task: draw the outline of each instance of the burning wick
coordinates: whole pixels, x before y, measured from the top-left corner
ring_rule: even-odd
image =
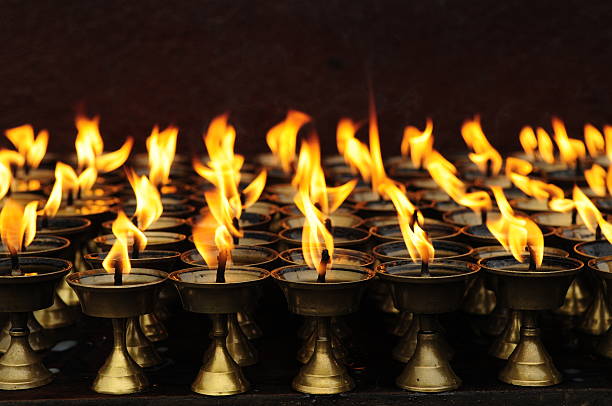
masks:
[[[492,175],[492,161],[491,159],[487,159],[486,164],[486,177],[491,177]]]
[[[532,247],[530,246],[527,247],[527,248],[529,252],[529,271],[535,271],[537,268],[535,260],[535,253]]]
[[[74,204],[74,196],[72,192],[69,192],[68,194],[67,201],[67,205],[68,207],[72,207]]]
[[[11,276],[21,276],[22,274],[21,269],[20,271],[20,266],[18,254],[15,252],[16,253],[11,253],[10,257],[11,259]]]
[[[326,273],[327,267],[329,264],[331,260],[329,253],[327,249],[323,249],[321,255],[321,261],[317,270],[318,275],[317,280],[318,283],[325,283]]]
[[[600,225],[598,223],[596,228],[595,235],[595,240],[600,240],[601,238],[601,234],[602,234]]]
[[[421,260],[421,277],[428,277],[430,276],[429,265],[429,261],[425,261]]]
[[[138,238],[134,238],[132,252],[132,259],[139,259],[140,252],[142,251],[141,243]]]
[[[219,251],[219,253],[217,257],[218,262],[216,276],[216,283],[225,283],[225,273],[228,254],[227,250],[223,249]]]
[[[582,161],[581,159],[577,159],[576,161],[575,170],[575,177],[579,178],[580,177],[583,175],[582,165]]]
[[[576,206],[574,206],[573,210],[572,208],[571,225],[576,225],[577,217],[578,212]]]
[[[481,214],[481,224],[484,225],[486,224],[487,220],[487,210],[482,210],[480,214]]]
[[[240,229],[239,219],[236,217],[235,216],[232,220],[232,224],[235,229],[238,230]],[[232,237],[234,245],[239,245],[239,237],[235,235],[232,236],[234,237]]]
[[[119,259],[115,261],[114,272],[114,286],[122,286],[123,282],[122,274],[123,275],[122,263]]]

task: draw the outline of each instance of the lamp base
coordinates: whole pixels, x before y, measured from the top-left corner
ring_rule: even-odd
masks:
[[[53,380],[53,375],[43,364],[40,358],[32,349],[28,341],[29,330],[27,326],[27,313],[15,313],[11,315],[12,325],[9,332],[10,344],[7,351],[0,359],[0,390],[19,390],[35,388],[48,384]]]
[[[486,288],[483,276],[476,278],[472,285],[468,290],[465,298],[463,302],[462,310],[468,314],[481,315],[488,315],[493,311],[496,305],[496,297],[494,292]]]
[[[111,353],[99,371],[92,385],[92,390],[99,393],[118,395],[135,393],[143,391],[149,386],[148,381],[141,368],[130,356],[126,348],[126,319],[112,319],[113,324],[114,346]]]
[[[33,312],[36,319],[45,329],[55,329],[67,327],[76,323],[78,319],[78,311],[76,307],[68,307],[56,292],[53,305],[48,308]]]
[[[162,322],[158,319],[155,313],[148,314],[142,315],[139,318],[140,326],[147,339],[153,342],[158,342],[166,340],[168,337],[168,333],[166,328]]]
[[[151,342],[142,331],[138,318],[134,317],[129,319],[127,322],[126,337],[126,344],[127,350],[130,356],[140,367],[145,368],[156,366],[163,363],[162,359]]]
[[[314,351],[308,362],[302,367],[292,383],[293,389],[300,392],[310,394],[336,394],[346,392],[352,390],[355,386],[354,382],[346,370],[334,357],[331,343],[330,326],[330,319],[326,317],[317,318],[317,336]]]
[[[581,332],[588,334],[598,336],[604,334],[609,329],[612,324],[612,318],[603,290],[602,286],[598,285],[592,302],[586,312],[578,327]]]
[[[38,321],[37,321],[32,312],[28,312],[27,315],[27,326],[29,330],[28,340],[32,350],[37,352],[49,349],[54,345],[54,341],[45,331]],[[0,332],[0,353],[4,353],[7,352],[11,339],[9,332],[11,328],[11,321],[9,319]]]
[[[242,367],[254,365],[258,362],[258,356],[257,351],[244,334],[238,322],[236,314],[228,314],[228,333],[226,341],[227,349],[234,360],[238,365]]]
[[[501,335],[494,340],[489,350],[489,354],[499,359],[507,360],[514,350],[520,341],[521,321],[521,312],[518,310],[512,310],[507,322],[504,330]]]
[[[240,326],[245,336],[250,340],[261,338],[264,334],[256,322],[252,314],[248,312],[238,312],[237,315],[237,319]]]
[[[560,372],[555,367],[551,358],[541,342],[533,311],[524,311],[521,329],[521,335],[520,340],[517,346],[510,356],[506,365],[499,375],[499,379],[506,383],[517,386],[551,386],[560,383],[562,379]]]
[[[582,314],[586,311],[591,299],[586,283],[582,277],[578,276],[572,281],[565,296],[565,300],[562,306],[555,311],[555,313],[567,316],[577,316]]]

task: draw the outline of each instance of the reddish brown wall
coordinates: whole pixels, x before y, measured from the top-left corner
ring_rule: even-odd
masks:
[[[102,114],[104,132],[111,146],[119,144],[118,138],[130,133],[142,141],[154,123],[177,123],[182,129],[181,148],[201,148],[199,135],[212,116],[229,109],[239,132],[238,148],[247,153],[266,149],[263,138],[266,129],[281,118],[287,108],[301,109],[313,115],[330,152],[335,124],[341,115],[364,118],[367,105],[366,71],[371,73],[376,92],[385,147],[388,153],[396,152],[403,125],[422,123],[427,114],[435,118],[438,145],[444,150],[461,143],[457,132],[462,119],[479,111],[493,143],[503,149],[515,148],[517,131],[523,123],[546,124],[551,113],[563,116],[576,130],[586,119],[598,124],[612,120],[611,104],[612,86],[612,15],[610,1],[434,0],[371,1],[307,0],[264,1],[230,0],[134,1],[53,0],[47,1],[3,1],[0,7],[0,129],[27,122],[52,130],[52,150],[72,149],[74,109],[81,101],[89,112]]]

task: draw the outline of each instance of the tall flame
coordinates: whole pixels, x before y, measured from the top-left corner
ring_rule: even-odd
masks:
[[[523,262],[523,253],[526,247],[529,251],[533,261],[538,268],[541,265],[543,260],[544,242],[543,235],[537,224],[530,219],[526,217],[515,215],[503,192],[503,188],[496,186],[491,187],[501,214],[498,220],[487,220],[487,226],[490,231],[504,247],[507,250],[509,250],[517,261]]]
[[[56,179],[61,178],[64,190],[68,190],[75,197],[81,195],[86,195],[93,187],[97,178],[97,170],[93,167],[89,167],[83,171],[78,176],[72,167],[62,162],[57,162],[55,170],[55,175]]]
[[[605,169],[598,164],[594,164],[590,169],[584,171],[584,175],[587,182],[591,190],[598,196],[605,196],[607,193],[607,173]]]
[[[267,170],[262,170],[251,182],[242,192],[244,197],[243,206],[245,209],[250,207],[256,203],[264,189],[266,184],[267,174]]]
[[[355,137],[355,135],[360,126],[349,118],[344,118],[339,121],[337,129],[337,142],[338,152],[343,156],[346,163],[350,166],[354,173],[358,172],[365,181],[369,181],[371,177],[372,165],[369,148],[363,143]]]
[[[227,258],[227,264],[231,263],[231,251],[234,247],[232,237],[230,232],[226,226],[217,222],[213,216],[209,214],[195,224],[192,231],[194,243],[197,250],[209,267],[216,267],[218,264],[218,253],[224,252]]]
[[[524,126],[521,130],[519,134],[519,140],[522,147],[526,155],[532,160],[536,158],[535,152],[538,146],[538,141],[535,133],[532,127],[528,126]]]
[[[148,152],[149,174],[149,178],[154,185],[158,188],[168,183],[169,181],[171,167],[175,157],[178,132],[178,128],[170,126],[160,132],[158,127],[154,126],[151,134],[146,140],[146,147]]]
[[[266,140],[269,147],[272,152],[278,159],[284,172],[288,174],[291,170],[291,166],[295,159],[298,132],[305,124],[311,121],[310,116],[298,111],[290,110],[284,120],[273,127],[269,130],[266,136]]]
[[[295,196],[294,201],[296,205],[305,218],[302,233],[302,250],[305,261],[309,267],[316,269],[319,275],[324,276],[330,267],[331,267],[334,249],[334,244],[332,235],[323,222],[324,215],[314,205],[305,191],[302,190]],[[327,253],[327,259],[324,255],[324,249]]]
[[[121,273],[129,273],[131,269],[129,257],[128,247],[131,241],[139,252],[144,250],[148,241],[144,233],[135,226],[129,219],[123,211],[119,211],[116,219],[112,225],[112,231],[116,239],[114,243],[102,264],[104,269],[108,272],[114,272],[116,266],[120,266]]]
[[[583,142],[577,139],[569,138],[564,123],[559,119],[555,117],[552,119],[552,123],[555,141],[559,149],[562,162],[573,166],[577,164],[577,161],[584,158],[586,154],[585,146]]]
[[[410,152],[411,160],[414,166],[419,168],[423,167],[425,160],[432,152],[434,140],[432,135],[433,127],[433,121],[429,118],[427,119],[425,128],[422,132],[417,128],[412,126],[408,126],[405,128],[401,145],[401,152],[403,156],[407,156]]]
[[[139,176],[131,169],[127,171],[128,180],[136,196],[136,209],[134,215],[137,221],[137,227],[141,230],[146,230],[152,224],[160,218],[163,212],[163,207],[160,194],[158,190],[149,180],[146,175]]]
[[[537,135],[538,143],[538,149],[541,159],[547,163],[552,164],[555,162],[554,147],[552,140],[549,134],[542,128],[538,127],[536,131]]]
[[[60,209],[63,193],[62,176],[57,176],[53,187],[45,205],[39,213],[45,216],[50,217],[54,217]]]
[[[36,217],[37,201],[30,202],[24,207],[16,201],[12,199],[7,199],[0,213],[0,236],[3,243],[11,255],[15,255],[25,247],[29,246],[36,234]]]
[[[33,127],[28,124],[6,130],[5,134],[31,168],[37,168],[42,160],[46,152],[48,143],[49,135],[46,130],[41,130],[35,137]]]
[[[118,149],[114,151],[102,154],[96,157],[96,168],[98,172],[102,173],[106,173],[111,172],[117,169],[123,165],[127,160],[131,152],[133,146],[134,140],[132,137],[128,137],[122,146]]]
[[[604,154],[606,149],[606,144],[604,138],[604,136],[597,128],[590,124],[586,124],[584,127],[584,137],[586,146],[590,156],[594,158]]]
[[[10,189],[12,181],[12,173],[9,166],[0,160],[0,199],[4,198],[7,194]]]
[[[372,93],[370,93],[369,104],[369,146],[371,161],[372,191],[379,194],[379,187],[388,179],[385,171],[380,144],[380,139],[375,102],[374,101],[374,97]]]
[[[480,119],[477,115],[474,119],[465,121],[461,130],[464,141],[473,152],[469,154],[469,158],[477,165],[481,172],[493,175],[499,174],[503,163],[502,158],[498,151],[493,148],[486,137],[481,127]]]
[[[530,162],[517,158],[513,157],[509,157],[506,159],[505,170],[506,176],[510,179],[512,174],[519,174],[525,176],[532,172],[534,166]]]
[[[575,207],[579,214],[585,225],[590,231],[595,232],[598,224],[599,224],[604,220],[602,215],[595,205],[582,191],[578,186],[574,186],[572,195]]]

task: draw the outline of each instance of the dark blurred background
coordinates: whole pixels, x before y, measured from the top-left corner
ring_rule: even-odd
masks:
[[[517,134],[522,124],[548,125],[551,114],[565,118],[574,137],[582,137],[582,124],[612,122],[612,3],[608,0],[534,0],[436,0],[368,1],[314,0],[256,1],[240,0],[120,1],[67,0],[7,1],[0,2],[0,125],[2,129],[28,122],[52,132],[51,151],[73,150],[75,112],[80,108],[102,117],[102,128],[108,149],[117,147],[127,134],[138,138],[141,150],[153,124],[180,126],[179,150],[202,151],[201,134],[212,117],[228,110],[238,131],[237,149],[248,154],[268,150],[263,139],[268,128],[283,118],[289,107],[312,114],[327,153],[335,152],[335,127],[339,117],[367,118],[368,76],[373,80],[385,153],[397,154],[404,125],[423,126],[426,116],[434,118],[436,145],[445,152],[463,144],[459,132],[461,121],[480,112],[484,127],[493,144],[504,151],[518,148]]]

